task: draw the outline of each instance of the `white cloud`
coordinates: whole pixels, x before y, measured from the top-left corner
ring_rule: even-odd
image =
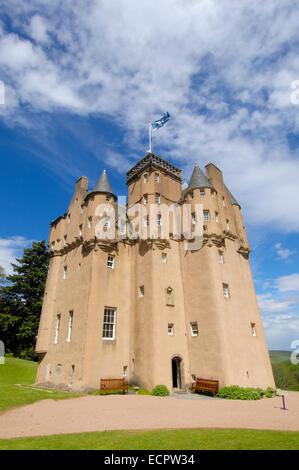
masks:
[[[16,258],[22,258],[23,250],[31,245],[32,241],[25,238],[21,236],[14,236],[10,238],[0,238],[0,265],[4,268],[6,275],[12,274],[13,270],[11,264],[12,263],[16,263]]]
[[[25,2],[12,0],[2,8],[13,20],[14,33],[0,29],[0,67],[11,93],[12,105],[0,110],[4,119],[24,124],[25,115],[19,110],[25,103],[31,112],[63,110],[81,115],[100,115],[121,126],[128,154],[145,152],[146,124],[149,119],[159,118],[162,112],[168,110],[172,117],[166,127],[154,135],[153,150],[160,149],[161,156],[174,159],[189,174],[195,160],[203,165],[211,161],[222,168],[228,185],[245,210],[246,221],[258,226],[268,226],[286,232],[299,231],[299,207],[297,203],[299,163],[287,142],[287,134],[299,132],[298,106],[291,105],[291,82],[299,78],[299,62],[295,45],[299,38],[297,19],[297,7],[293,0],[265,0],[262,4],[258,1],[217,0],[165,0],[155,9],[152,1],[126,0],[91,0],[87,2],[32,0]],[[115,158],[110,158],[111,166],[115,168]]]
[[[284,292],[293,291],[299,292],[299,275],[298,273],[294,273],[294,274],[278,277],[275,282],[275,286],[280,292]]]
[[[285,260],[289,258],[292,255],[296,253],[296,250],[291,250],[287,248],[282,248],[281,243],[279,243],[275,245],[275,246],[277,253],[277,254],[281,260]]]
[[[268,316],[263,319],[263,324],[268,345],[269,349],[280,349],[291,350],[291,343],[296,340],[299,340],[299,315],[295,313],[291,313],[287,314],[277,315]]]

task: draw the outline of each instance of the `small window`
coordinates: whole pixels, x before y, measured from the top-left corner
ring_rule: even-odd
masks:
[[[222,197],[222,205],[225,207],[226,206],[225,199],[226,198]]]
[[[144,227],[150,226],[149,225],[149,216],[148,215],[144,217]]]
[[[64,235],[63,240],[64,246],[66,246],[67,242],[67,237],[68,236]]]
[[[191,322],[190,325],[191,332],[191,336],[198,336],[198,326],[197,322]]]
[[[69,316],[68,331],[67,342],[70,342],[71,340],[71,336],[73,320],[73,311],[71,311],[69,312]]]
[[[229,287],[227,284],[223,284],[223,293],[225,298],[230,298]]]
[[[148,194],[144,194],[143,199],[144,204],[148,204]]]
[[[55,242],[54,240],[51,244],[51,250],[54,250]]]
[[[56,324],[55,335],[54,344],[57,344],[58,342],[59,333],[61,317],[61,314],[58,314],[56,320]]]
[[[215,191],[213,190],[211,190],[211,197],[215,197]]]
[[[81,215],[83,212],[84,205],[82,204],[81,203],[80,210]]]
[[[223,252],[219,250],[218,253],[218,255],[220,263],[224,263],[224,261]]]
[[[114,340],[115,338],[115,334],[116,314],[116,310],[113,308],[105,308],[104,312],[103,329],[103,334],[102,338],[105,340]]]
[[[252,336],[256,336],[256,327],[255,323],[251,323],[251,326]]]
[[[57,364],[56,367],[55,372],[56,376],[59,376],[61,372],[62,368],[62,365],[61,364]]]
[[[158,182],[159,182],[159,174],[157,173],[155,173],[155,181]]]
[[[217,212],[215,212],[215,218],[216,222],[219,222],[220,221],[219,217],[219,213]]]
[[[192,223],[194,226],[197,222],[196,213],[192,213]]]
[[[107,263],[107,267],[111,269],[114,269],[115,265],[115,256],[113,255],[108,255]]]
[[[139,289],[139,297],[142,297],[143,298],[145,294],[145,291],[144,286],[140,286]]]
[[[67,273],[67,266],[64,266],[63,271],[63,279],[66,279]]]
[[[92,217],[88,217],[88,228],[91,228],[92,226]]]
[[[70,223],[70,214],[68,214],[67,217],[67,223]]]
[[[204,221],[210,221],[210,214],[209,210],[205,210],[203,211]]]
[[[144,177],[144,183],[147,183],[148,181],[148,174],[145,174]]]
[[[174,335],[174,324],[170,323],[168,325],[168,335]]]
[[[82,236],[82,225],[79,225],[79,236]]]
[[[205,196],[205,189],[200,189],[200,196]]]
[[[106,216],[105,218],[104,227],[108,227],[106,228],[110,227],[110,217]]]
[[[161,194],[157,193],[155,195],[155,201],[158,205],[160,202],[160,195]]]
[[[123,369],[123,377],[126,377],[127,375],[127,366],[124,366]]]
[[[194,198],[194,194],[192,190],[189,194],[190,199],[193,199]]]
[[[226,225],[228,232],[230,229],[230,224],[229,219],[226,219]]]
[[[165,263],[167,263],[167,254],[166,253],[162,253],[161,258],[162,258],[162,262]]]
[[[111,196],[110,195],[106,195],[106,200],[108,203],[111,199]]]
[[[161,226],[162,224],[162,218],[161,214],[158,214],[157,217],[157,226]]]

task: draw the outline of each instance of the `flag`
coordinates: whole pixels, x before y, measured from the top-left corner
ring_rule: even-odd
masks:
[[[151,123],[152,129],[154,131],[158,129],[168,122],[170,116],[169,112],[166,112],[162,118]]]

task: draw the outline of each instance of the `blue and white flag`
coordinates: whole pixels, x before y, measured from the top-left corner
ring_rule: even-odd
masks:
[[[166,112],[162,118],[151,123],[152,129],[154,131],[164,126],[168,121],[170,117],[170,116],[169,112]]]

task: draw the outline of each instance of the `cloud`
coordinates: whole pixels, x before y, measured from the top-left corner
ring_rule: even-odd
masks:
[[[213,0],[163,0],[156,9],[151,1],[129,0],[125,1],[93,0],[86,2],[31,0],[25,2],[12,0],[1,8],[11,20],[10,31],[3,22],[0,30],[0,71],[9,91],[10,99],[0,112],[5,122],[30,126],[39,112],[53,113],[64,112],[80,116],[101,116],[122,131],[128,154],[140,154],[146,150],[146,122],[160,117],[163,111],[169,111],[172,117],[167,126],[154,135],[153,150],[182,166],[185,174],[189,176],[193,164],[198,160],[203,165],[212,161],[223,169],[227,185],[244,208],[246,219],[251,225],[271,228],[284,232],[299,231],[299,207],[297,203],[299,163],[294,149],[289,148],[288,135],[298,135],[299,125],[298,107],[291,103],[291,83],[299,77],[297,8],[293,0],[265,0],[262,5],[259,1]],[[114,169],[116,160],[109,155],[108,161]]]
[[[292,342],[299,339],[299,315],[295,313],[290,313],[288,314],[276,315],[268,316],[263,318],[263,324],[265,331],[267,342],[269,349],[280,349],[291,350],[291,346]]]
[[[0,238],[0,265],[4,268],[6,275],[12,274],[13,270],[11,264],[12,263],[16,263],[16,258],[21,257],[24,249],[28,247],[32,244],[32,240],[28,240],[21,236],[14,236],[10,238]]]
[[[284,292],[293,291],[299,292],[299,275],[298,273],[294,273],[294,274],[278,277],[275,282],[275,286],[280,292]]]
[[[275,245],[276,251],[277,249],[277,254],[281,260],[285,260],[289,258],[292,255],[296,253],[296,250],[291,250],[287,248],[283,248],[281,247],[281,243],[279,243]]]

